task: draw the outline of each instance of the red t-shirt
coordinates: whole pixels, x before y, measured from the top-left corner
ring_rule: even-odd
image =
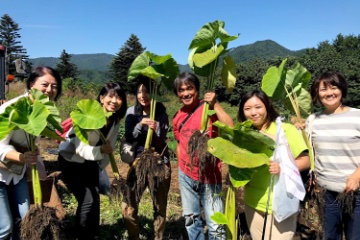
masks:
[[[201,120],[204,104],[199,107],[198,107],[188,120],[184,123],[179,132],[180,125],[192,110],[186,107],[181,108],[174,116],[172,122],[174,134],[177,141],[180,146],[180,159],[178,159],[178,165],[183,172],[190,178],[199,181],[199,172],[198,163],[197,159],[194,159],[194,166],[191,172],[191,163],[190,156],[187,154],[188,150],[188,144],[191,134],[200,129]],[[205,170],[202,177],[200,181],[204,183],[217,184],[221,183],[221,162],[217,159],[215,165],[209,165],[205,166]],[[217,137],[217,128],[211,125],[217,120],[217,116],[215,114],[209,119],[208,135],[212,138]]]

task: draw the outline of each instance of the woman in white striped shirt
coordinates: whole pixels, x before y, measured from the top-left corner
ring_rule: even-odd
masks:
[[[323,106],[323,111],[319,113],[314,114],[308,118],[307,126],[314,149],[315,157],[315,171],[317,178],[317,183],[325,190],[324,197],[324,217],[323,221],[325,239],[341,239],[344,231],[346,239],[360,239],[360,228],[357,226],[360,221],[360,199],[359,192],[360,170],[360,110],[346,106],[343,103],[347,95],[348,89],[347,83],[345,79],[340,73],[334,72],[327,72],[316,78],[311,87],[311,94],[314,104]]]

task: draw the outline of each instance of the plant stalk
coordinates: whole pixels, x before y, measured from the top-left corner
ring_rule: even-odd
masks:
[[[150,105],[150,120],[155,120],[155,116],[156,106],[157,100],[156,102],[157,93],[156,88],[157,90],[157,86],[156,81],[152,89],[151,87],[151,82],[150,82],[149,87],[150,85],[150,96],[151,100]],[[152,140],[153,133],[154,133],[153,129],[149,128],[148,129],[145,145],[144,148],[145,150],[150,149],[151,144]],[[150,81],[152,80],[150,79],[148,80]]]
[[[42,193],[40,180],[38,171],[37,166],[37,164],[33,164],[35,165],[32,165],[32,183],[34,200],[34,204],[38,206],[41,206],[42,204]],[[35,150],[34,137],[31,135],[29,135],[30,148],[33,153],[35,152]]]
[[[113,153],[109,153],[111,154],[108,154],[110,162],[111,167],[113,172],[114,177],[118,180],[120,178],[120,174],[117,166],[116,161],[114,157]],[[105,144],[107,140],[106,139],[103,134],[99,130],[101,140],[102,140]]]

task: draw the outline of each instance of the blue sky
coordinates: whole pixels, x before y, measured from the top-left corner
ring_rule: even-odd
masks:
[[[220,19],[225,22],[225,30],[232,35],[240,33],[240,37],[228,46],[234,47],[253,43],[257,41],[270,39],[291,50],[297,50],[309,47],[315,47],[321,42],[327,40],[332,42],[339,33],[346,35],[352,34],[356,36],[360,34],[360,0],[339,1],[331,0],[250,0],[218,1],[208,0],[204,1],[188,0],[177,1],[165,0],[144,1],[136,0],[88,0],[84,1],[76,0],[47,1],[43,0],[0,0],[0,15],[9,14],[19,25],[22,45],[26,48],[30,58],[45,57],[59,57],[63,49],[72,54],[95,53],[103,53],[116,54],[132,33],[138,36],[142,45],[152,52],[161,55],[171,53],[177,62],[181,64],[187,64],[188,47],[195,34],[205,23]]]

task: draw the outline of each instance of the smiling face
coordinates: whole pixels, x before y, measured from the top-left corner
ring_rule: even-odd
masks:
[[[182,83],[178,89],[177,91],[177,95],[181,102],[184,106],[192,106],[198,103],[198,92],[195,87],[194,85]]]
[[[260,130],[264,130],[267,126],[266,127],[267,119],[267,112],[266,108],[264,104],[258,97],[254,96],[253,96],[246,101],[243,108],[244,114],[246,118],[253,121],[253,126]]]
[[[335,110],[342,105],[342,91],[336,86],[329,84],[325,85],[323,81],[322,80],[319,84],[319,89],[318,96],[319,94],[319,99],[323,106],[328,110]]]
[[[34,82],[30,84],[30,88],[33,89],[33,88],[38,90],[49,97],[49,100],[54,101],[54,100],[58,93],[58,85],[56,80],[53,76],[48,73],[46,73],[46,74],[42,76],[37,78]]]
[[[148,107],[150,104],[150,95],[148,90],[144,84],[142,84],[138,87],[137,94],[137,99],[141,106],[146,107]]]
[[[109,92],[104,96],[100,96],[100,102],[102,103],[103,109],[107,112],[114,112],[118,111],[121,107],[122,103],[122,99],[115,93],[117,92]]]

